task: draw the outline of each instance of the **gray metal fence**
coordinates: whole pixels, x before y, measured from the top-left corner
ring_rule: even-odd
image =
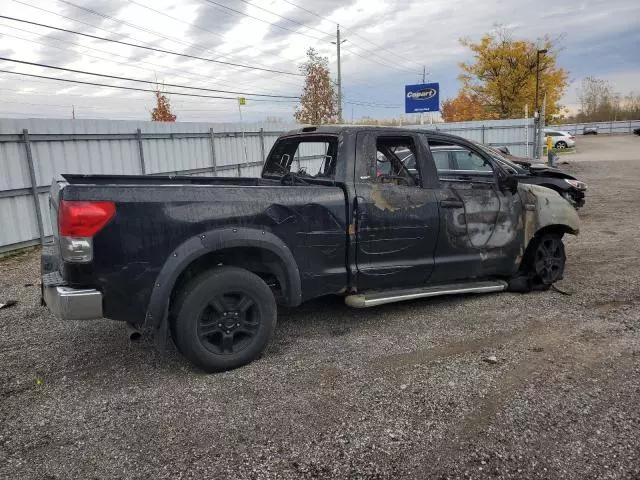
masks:
[[[296,126],[278,123],[242,124],[163,123],[95,120],[11,119],[0,119],[0,253],[38,243],[52,232],[48,212],[47,197],[51,179],[60,173],[103,174],[163,174],[237,176],[259,176],[264,157],[280,134]]]
[[[519,156],[532,156],[534,140],[534,118],[523,119],[493,120],[447,123],[439,123],[411,126],[407,128],[428,130],[432,129],[456,135],[491,146],[507,146],[512,154]]]
[[[48,212],[47,197],[51,179],[61,173],[100,174],[174,174],[204,176],[259,176],[265,156],[279,135],[297,126],[293,124],[275,123],[229,124],[136,122],[132,121],[28,119],[0,119],[0,253],[36,244],[52,232]],[[527,119],[412,126],[418,129],[436,129],[492,145],[507,145],[515,155],[530,155],[533,139],[533,120]]]
[[[629,120],[627,121],[592,122],[554,125],[550,125],[546,128],[567,131],[575,135],[582,135],[585,127],[593,127],[597,128],[599,134],[627,134],[632,133],[635,128],[640,128],[640,120]]]

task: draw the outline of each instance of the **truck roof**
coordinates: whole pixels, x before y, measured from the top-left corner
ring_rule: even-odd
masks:
[[[338,135],[347,132],[373,131],[396,132],[399,134],[414,133],[418,131],[421,133],[425,133],[431,136],[446,137],[453,139],[460,139],[460,137],[432,129],[424,129],[407,127],[362,125],[344,124],[332,124],[328,125],[305,126],[298,129],[291,130],[283,134],[283,136],[292,136],[304,134],[315,134]]]

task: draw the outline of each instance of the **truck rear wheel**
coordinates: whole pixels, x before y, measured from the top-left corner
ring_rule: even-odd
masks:
[[[172,331],[176,345],[180,352],[194,364],[207,372],[221,371],[240,367],[261,356],[275,328],[277,315],[277,309],[274,295],[264,281],[252,272],[237,267],[221,267],[202,274],[189,283],[180,294],[172,309],[173,317]]]

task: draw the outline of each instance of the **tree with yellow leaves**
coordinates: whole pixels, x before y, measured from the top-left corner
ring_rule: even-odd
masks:
[[[307,61],[300,66],[300,71],[306,76],[304,89],[300,98],[300,103],[296,108],[294,115],[295,119],[300,123],[312,124],[335,123],[337,120],[337,105],[338,99],[333,84],[330,79],[330,75],[328,67],[328,59],[319,55],[315,49],[311,48],[307,51]]]
[[[443,102],[441,106],[441,114],[445,122],[455,122],[477,120],[491,118],[491,115],[486,112],[481,102],[476,94],[460,91],[456,97],[452,99],[448,99]]]
[[[177,117],[173,114],[171,110],[171,106],[168,98],[160,89],[160,87],[157,87],[154,93],[156,98],[156,105],[153,109],[151,113],[151,120],[159,122],[175,122]]]
[[[458,78],[463,84],[461,91],[466,96],[474,97],[484,109],[484,118],[522,118],[526,104],[531,112],[535,108],[537,57],[538,50],[548,50],[539,56],[539,85],[540,105],[545,94],[547,98],[546,112],[547,120],[560,111],[559,101],[567,86],[568,72],[557,65],[558,42],[546,37],[539,46],[530,41],[512,39],[506,31],[502,30],[496,33],[484,35],[477,44],[468,39],[460,39],[461,44],[471,49],[474,56],[473,61],[459,64],[462,71]]]

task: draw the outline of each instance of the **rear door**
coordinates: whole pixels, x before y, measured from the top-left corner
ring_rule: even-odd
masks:
[[[423,185],[425,150],[417,135],[400,133],[371,131],[358,133],[355,172],[357,249],[356,254],[358,288],[362,290],[421,285],[428,281],[433,269],[435,251],[439,228],[439,218],[438,201],[434,189],[427,185]],[[411,154],[417,160],[412,174],[401,162]]]
[[[463,141],[448,138],[444,139],[429,139],[432,155],[443,157],[436,164],[444,195],[448,197],[441,202],[449,208],[442,208],[442,232],[435,257],[434,281],[446,281],[475,277],[480,278],[497,275],[511,275],[521,244],[519,223],[522,213],[522,204],[518,194],[499,190],[492,160],[485,152]],[[448,156],[444,159],[445,152]]]

